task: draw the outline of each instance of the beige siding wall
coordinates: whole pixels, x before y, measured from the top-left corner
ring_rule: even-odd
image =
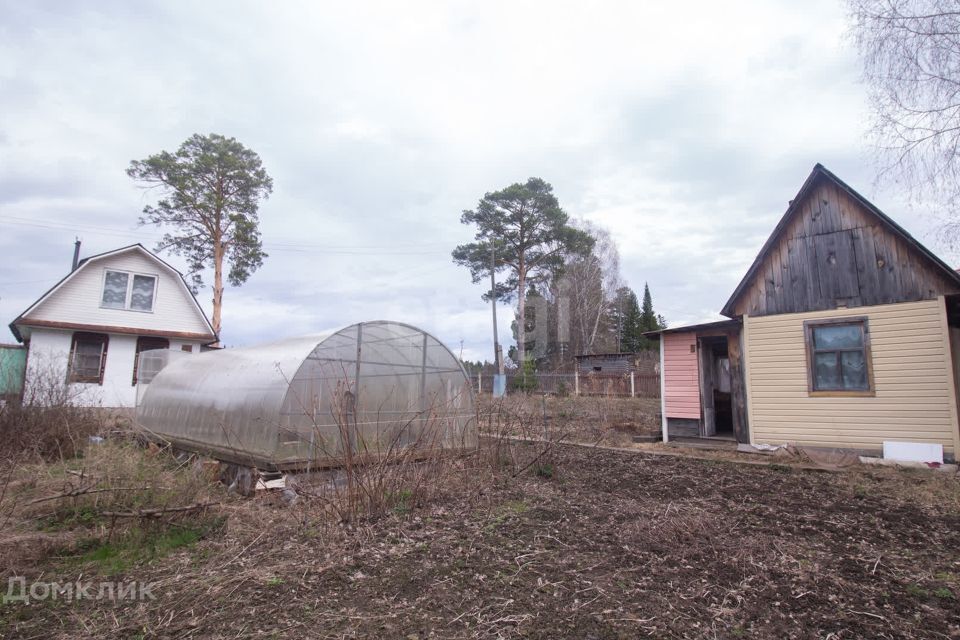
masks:
[[[942,299],[828,311],[745,318],[751,440],[756,443],[792,443],[812,446],[845,447],[880,450],[885,439],[942,443],[945,452],[952,455],[957,445],[957,411],[945,308]],[[868,316],[876,397],[810,397],[807,388],[807,365],[803,321],[858,316]]]

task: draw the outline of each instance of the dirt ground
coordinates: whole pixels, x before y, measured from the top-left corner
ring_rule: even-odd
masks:
[[[6,603],[0,609],[0,635],[13,638],[117,637],[236,638],[240,637],[529,638],[937,638],[960,637],[960,490],[956,477],[941,473],[873,469],[842,473],[798,471],[782,465],[761,466],[560,446],[541,459],[536,469],[483,487],[479,495],[468,487],[431,504],[402,510],[364,525],[323,525],[270,494],[224,504],[227,528],[161,558],[129,567],[110,579],[156,582],[154,601]],[[65,565],[54,558],[26,573],[29,580],[106,579],[95,566]]]

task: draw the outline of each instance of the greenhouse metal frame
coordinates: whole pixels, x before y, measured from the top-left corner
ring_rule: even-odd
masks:
[[[160,350],[141,353],[142,385],[138,392],[136,418],[139,427],[151,438],[171,443],[173,447],[264,470],[335,466],[358,457],[381,458],[414,447],[418,454],[477,447],[477,421],[472,387],[458,358],[434,336],[411,325],[389,321],[358,323],[328,335],[294,338],[252,347],[219,350],[193,355]]]

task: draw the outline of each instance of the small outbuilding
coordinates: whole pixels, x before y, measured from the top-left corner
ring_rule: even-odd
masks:
[[[334,465],[346,455],[378,457],[412,445],[427,450],[472,448],[477,445],[477,424],[472,387],[459,361],[447,347],[425,331],[399,322],[379,321],[352,325],[329,335],[300,337],[258,346],[211,351],[185,358],[161,350],[144,353],[144,371],[152,371],[142,382],[136,414],[138,424],[149,436],[170,442],[179,449],[201,453],[224,461],[270,470]]]
[[[960,275],[864,197],[818,163],[800,189],[721,312],[728,320],[655,332],[661,340],[663,438],[728,436],[743,448],[786,444],[811,448],[842,448],[869,455],[917,446],[937,453],[924,455],[923,461],[955,460],[960,449],[957,376],[960,372]]]
[[[596,373],[610,375],[616,374],[621,375],[627,375],[636,369],[635,354],[631,353],[608,353],[606,354],[585,354],[575,356],[578,371],[581,375]]]

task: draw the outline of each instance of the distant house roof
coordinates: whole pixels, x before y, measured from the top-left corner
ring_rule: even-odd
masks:
[[[827,180],[831,182],[880,220],[892,233],[900,238],[928,260],[947,278],[960,286],[960,273],[949,266],[940,258],[924,246],[893,220],[860,194],[819,163],[817,163],[797,194],[791,201],[786,211],[763,246],[749,269],[721,311],[722,316],[734,317],[735,303],[753,280],[761,267],[767,254],[776,244],[777,240],[795,214],[799,211],[806,197],[820,180]]]
[[[24,341],[17,325],[32,325],[31,321],[25,317],[73,278],[89,263],[132,250],[138,251],[175,276],[174,278],[188,295],[209,330],[209,336],[182,336],[187,337],[209,339],[212,343],[218,339],[210,321],[184,279],[182,273],[147,249],[140,242],[113,250],[89,256],[79,261],[76,268],[65,276],[43,294],[14,320],[9,326],[11,331],[18,341]],[[172,335],[178,334],[178,332],[166,332]],[[98,329],[108,330],[107,326]]]
[[[649,337],[654,337],[663,334],[723,329],[730,328],[734,328],[739,326],[743,323],[737,319],[730,319],[697,324],[669,328],[656,331],[645,332],[643,335]]]

